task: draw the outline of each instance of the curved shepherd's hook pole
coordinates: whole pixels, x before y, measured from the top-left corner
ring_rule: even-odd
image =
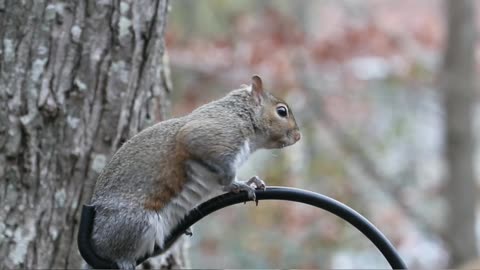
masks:
[[[267,187],[267,190],[256,190],[256,196],[257,200],[281,200],[298,202],[318,207],[330,212],[347,221],[355,227],[367,237],[380,251],[393,269],[407,269],[405,264],[393,246],[385,236],[371,223],[365,218],[354,210],[343,204],[329,197],[316,193],[299,189],[283,187]],[[196,222],[213,212],[232,205],[248,201],[248,196],[246,192],[239,193],[227,193],[214,198],[202,204],[190,211],[184,219],[176,226],[168,237],[166,237],[165,248],[162,250],[156,247],[153,254],[138,261],[138,265],[150,257],[160,254],[167,249]],[[94,206],[90,206],[84,205],[82,213],[78,237],[78,246],[82,256],[88,264],[94,268],[106,269],[119,268],[115,263],[99,257],[94,251],[90,241],[93,224],[93,219],[95,214]]]

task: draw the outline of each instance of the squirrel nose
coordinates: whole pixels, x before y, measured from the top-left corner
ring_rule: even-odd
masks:
[[[296,133],[295,131],[294,137],[295,141],[299,141],[301,137],[301,133],[297,131]]]

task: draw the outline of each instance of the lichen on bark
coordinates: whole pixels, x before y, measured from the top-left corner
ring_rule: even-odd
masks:
[[[2,204],[0,211],[0,268],[81,268],[83,263],[75,244],[81,206],[89,200],[96,178],[105,164],[123,142],[145,127],[166,118],[169,109],[168,66],[165,62],[164,34],[169,0],[76,1],[72,0],[59,2],[47,0],[30,1],[0,0],[0,200]],[[174,253],[175,266],[184,266],[183,254]],[[153,264],[154,267],[167,267],[172,265]]]

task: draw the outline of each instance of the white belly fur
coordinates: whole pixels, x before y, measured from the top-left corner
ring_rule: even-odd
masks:
[[[164,245],[165,238],[190,210],[221,192],[221,187],[216,179],[199,179],[199,177],[195,177],[188,182],[178,196],[169,203],[161,210],[159,212],[153,211],[149,211],[147,212],[149,227],[142,238],[140,247],[136,254],[136,258],[143,257],[145,254],[152,253],[154,248],[155,244],[161,247]]]
[[[149,227],[142,238],[140,247],[136,255],[137,258],[143,257],[145,254],[152,253],[155,245],[162,247],[164,243],[165,238],[189,211],[203,202],[222,192],[222,186],[220,186],[220,180],[214,177],[217,176],[200,166],[193,166],[193,172],[189,180],[179,195],[158,212],[152,211],[147,212]],[[233,161],[232,167],[236,169],[241,166],[243,162],[247,159],[251,152],[250,142],[246,140],[240,149],[236,157]]]

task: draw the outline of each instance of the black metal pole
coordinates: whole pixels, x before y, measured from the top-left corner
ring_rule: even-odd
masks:
[[[268,187],[265,191],[257,190],[256,193],[257,200],[281,200],[298,202],[318,207],[330,212],[345,220],[354,226],[368,238],[380,251],[393,269],[407,269],[405,264],[393,246],[385,236],[371,223],[365,218],[354,210],[347,206],[329,197],[316,193],[299,189],[283,187]],[[160,254],[167,249],[196,222],[213,212],[232,205],[248,201],[248,195],[244,192],[238,193],[227,193],[214,198],[202,204],[190,211],[184,219],[174,229],[168,237],[166,237],[165,246],[163,250],[156,248],[154,252],[150,257]],[[97,256],[93,251],[90,241],[90,237],[94,212],[92,206],[84,206],[82,213],[82,219],[79,231],[79,238],[78,243],[81,254],[89,265],[95,268],[116,268],[116,264]],[[149,258],[147,257],[136,262],[139,264]],[[88,214],[84,215],[85,210]]]

